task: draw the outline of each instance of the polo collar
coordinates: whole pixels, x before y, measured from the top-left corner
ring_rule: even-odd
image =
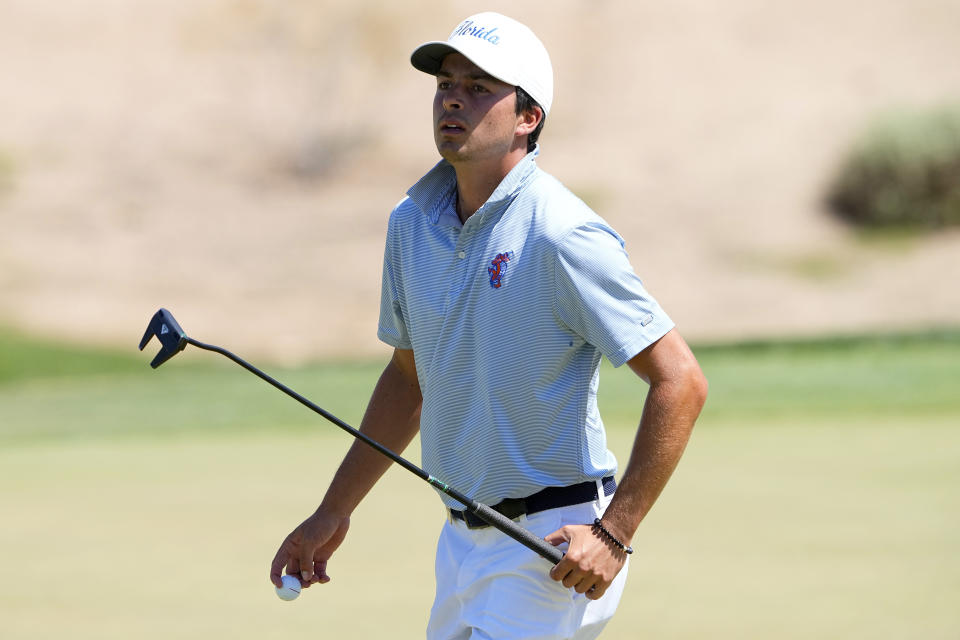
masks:
[[[443,210],[447,206],[456,188],[456,173],[451,164],[445,160],[441,160],[435,166],[407,191],[407,194],[423,213],[428,216],[433,224],[437,223]],[[526,184],[537,168],[535,159],[539,154],[539,144],[534,150],[528,153],[505,177],[480,209],[481,214],[492,209],[499,209],[499,204],[513,199]]]

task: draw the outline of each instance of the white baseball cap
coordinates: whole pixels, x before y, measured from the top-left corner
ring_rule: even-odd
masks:
[[[453,52],[459,52],[490,75],[508,84],[521,87],[543,108],[545,117],[551,108],[553,97],[553,71],[549,56],[543,44],[527,26],[499,13],[483,12],[469,17],[457,26],[446,41],[433,41],[422,44],[411,54],[411,63],[419,70],[432,75],[437,75],[445,56]]]

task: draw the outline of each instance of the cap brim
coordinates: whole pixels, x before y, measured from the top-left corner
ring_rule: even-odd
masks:
[[[425,73],[436,76],[439,71],[446,56],[452,53],[459,53],[478,66],[493,77],[510,85],[516,85],[515,81],[477,62],[474,57],[475,52],[453,45],[445,41],[434,41],[425,43],[416,49],[411,55],[411,64],[417,69]]]
[[[411,53],[411,63],[417,69],[425,73],[435,76],[440,69],[443,60],[448,54],[459,51],[446,42],[438,41],[434,41],[423,44]]]

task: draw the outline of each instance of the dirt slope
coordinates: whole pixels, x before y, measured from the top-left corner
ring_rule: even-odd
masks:
[[[818,204],[824,183],[850,138],[871,114],[890,105],[922,105],[960,98],[960,4],[941,0],[803,3],[551,1],[549,12],[507,2],[474,3],[212,0],[189,2],[93,0],[78,5],[47,0],[7,0],[0,10],[0,321],[47,333],[114,344],[134,344],[156,306],[172,308],[191,334],[250,353],[292,360],[316,356],[383,353],[374,336],[386,213],[435,159],[428,125],[432,80],[407,65],[408,52],[422,41],[445,36],[459,19],[482,8],[501,10],[533,25],[552,52],[557,78],[556,104],[542,139],[542,164],[590,203],[625,236],[634,265],[689,338],[700,339],[917,327],[960,322],[958,232],[892,243],[863,243],[827,216]]]

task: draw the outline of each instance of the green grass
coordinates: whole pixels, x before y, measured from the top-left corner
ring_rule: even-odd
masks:
[[[924,415],[939,416],[960,414],[960,332],[944,330],[913,335],[836,337],[794,341],[748,342],[725,345],[706,345],[693,348],[710,383],[710,393],[702,419],[713,424],[730,422],[806,418],[810,420]],[[605,371],[601,373],[601,404],[606,420],[627,421],[635,414],[635,409],[622,401],[634,393],[635,383],[630,374]]]
[[[0,405],[5,419],[0,424],[0,445],[61,439],[83,439],[137,437],[183,437],[202,433],[237,432],[248,430],[299,430],[315,427],[318,419],[312,412],[218,355],[189,351],[154,371],[148,365],[157,349],[155,343],[142,353],[112,351],[59,344],[0,331],[0,350],[4,355],[0,369]],[[367,363],[329,363],[300,369],[264,368],[267,372],[343,418],[359,419],[382,365]]]
[[[2,337],[0,395],[0,563],[9,579],[0,583],[0,634],[5,638],[254,638],[316,633],[329,637],[421,638],[432,595],[432,552],[443,513],[435,496],[415,476],[393,468],[355,513],[350,534],[331,567],[333,583],[309,590],[294,604],[277,600],[266,578],[269,562],[283,536],[315,507],[350,438],[251,375],[211,354],[185,354],[155,372],[146,365],[152,355],[107,353],[7,335]],[[712,385],[709,401],[678,471],[637,536],[626,596],[604,639],[661,638],[957,638],[960,630],[960,396],[960,332],[704,346],[695,349]],[[258,365],[355,425],[383,363],[337,363],[287,369]],[[646,390],[627,369],[603,368],[600,401],[613,450],[624,461]],[[12,353],[28,366],[9,367]],[[418,461],[416,442],[406,454]]]
[[[310,631],[329,637],[421,639],[431,598],[433,542],[443,517],[437,500],[419,480],[401,470],[392,470],[354,515],[350,536],[331,564],[332,584],[308,590],[295,604],[278,601],[266,579],[269,562],[283,536],[314,507],[348,442],[326,432],[247,434],[173,440],[133,439],[87,443],[48,442],[0,449],[0,503],[5,519],[0,531],[0,564],[9,578],[0,584],[0,613],[6,638],[146,639],[226,637],[243,638],[282,637]],[[637,536],[626,596],[604,639],[662,638],[799,639],[822,637],[863,638],[955,638],[960,630],[955,604],[960,593],[960,517],[956,509],[960,479],[960,438],[954,421],[922,419],[909,425],[838,422],[701,426],[671,484]],[[629,444],[630,429],[611,428],[611,446],[622,453]]]
[[[93,374],[123,375],[142,372],[144,360],[133,350],[127,352],[60,343],[28,335],[9,329],[0,329],[0,352],[3,356],[0,360],[0,385],[4,386],[19,382],[40,378],[69,378]]]
[[[300,430],[317,428],[319,417],[220,356],[189,351],[154,371],[147,365],[153,353],[122,353],[60,345],[16,336],[1,332],[0,403],[4,417],[0,429],[0,444],[65,438],[76,439],[155,436],[160,437],[253,430]],[[863,337],[839,337],[816,340],[707,345],[694,348],[712,387],[703,420],[718,423],[803,417],[813,419],[902,415],[956,415],[960,408],[960,331],[942,331],[911,335]],[[358,423],[384,362],[335,363],[286,369],[259,363],[267,372],[350,423]],[[632,424],[638,419],[646,387],[625,368],[615,370],[605,365],[601,374],[600,406],[608,424]]]

